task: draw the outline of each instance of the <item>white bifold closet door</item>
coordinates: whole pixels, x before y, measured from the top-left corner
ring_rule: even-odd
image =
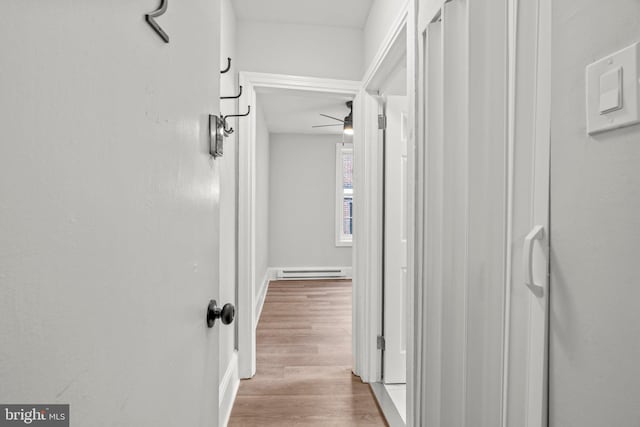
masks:
[[[429,24],[423,35],[423,76],[424,98],[423,119],[426,125],[424,129],[424,158],[425,172],[424,176],[426,225],[425,229],[426,239],[424,243],[425,269],[425,323],[424,330],[426,349],[423,362],[425,375],[424,387],[425,409],[425,426],[440,426],[442,372],[440,368],[442,364],[442,318],[443,288],[442,284],[443,274],[443,229],[444,213],[443,209],[444,191],[443,181],[444,175],[443,117],[442,102],[443,98],[442,73],[442,22],[438,20]]]
[[[503,347],[507,212],[507,26],[505,2],[494,0],[475,2],[468,0],[453,0],[445,3],[433,19],[418,26],[421,91],[417,97],[422,110],[419,121],[421,139],[417,144],[418,156],[425,169],[422,181],[418,183],[418,193],[424,204],[424,234],[421,238],[424,270],[421,277],[425,310],[423,324],[422,396],[424,408],[419,425],[461,427],[493,427],[501,425],[502,403]]]
[[[467,264],[468,198],[468,151],[469,147],[468,130],[468,53],[467,0],[457,0],[444,5],[442,12],[442,82],[443,92],[442,105],[433,108],[442,108],[443,130],[442,201],[441,208],[443,212],[442,231],[442,318],[441,352],[442,374],[441,426],[464,426],[464,411],[459,406],[465,402],[466,317],[468,280]]]

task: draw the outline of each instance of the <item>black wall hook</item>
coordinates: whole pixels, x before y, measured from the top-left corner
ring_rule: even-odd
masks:
[[[234,96],[224,96],[220,98],[222,99],[236,99],[240,98],[243,92],[243,87],[241,86],[239,86],[239,91],[238,95]]]
[[[145,18],[147,22],[162,39],[165,43],[169,43],[169,37],[167,33],[163,30],[155,20],[157,18],[163,15],[167,11],[168,5],[168,0],[162,0],[158,9],[152,12],[145,15]]]
[[[249,115],[251,111],[251,108],[249,104],[247,107],[247,113],[243,114],[227,115],[223,117],[224,129],[224,131],[228,134],[230,134],[234,132],[234,128],[228,128],[227,121],[228,118],[235,117],[245,117]]]
[[[229,56],[227,59],[227,67],[223,70],[219,72],[222,74],[224,74],[228,72],[231,68],[231,59]]]

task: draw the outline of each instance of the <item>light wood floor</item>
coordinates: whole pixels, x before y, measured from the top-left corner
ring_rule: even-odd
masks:
[[[355,426],[368,425],[387,426],[370,388],[351,373],[351,281],[338,281],[271,281],[257,331],[257,372],[254,378],[242,381],[230,420],[229,426]]]

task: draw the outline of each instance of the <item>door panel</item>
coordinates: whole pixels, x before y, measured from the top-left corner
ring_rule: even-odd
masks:
[[[442,104],[443,100],[442,49],[442,21],[429,23],[424,32],[424,48],[422,59],[424,63],[424,91],[420,94],[423,105],[424,117],[422,117],[424,137],[423,154],[425,169],[425,181],[423,185],[423,198],[426,202],[425,215],[426,219],[424,249],[426,264],[424,268],[425,334],[428,338],[425,347],[425,356],[423,361],[425,373],[424,388],[425,407],[423,413],[428,426],[440,426],[441,398],[442,354],[441,349],[442,335],[443,265],[442,240],[444,214],[443,210],[444,190],[444,157]]]
[[[424,183],[418,194],[424,194],[423,279],[424,299],[422,384],[423,400],[422,425],[471,426],[499,427],[502,413],[503,345],[503,318],[505,282],[507,160],[506,120],[506,2],[474,2],[455,0],[445,3],[440,12],[421,24],[420,33],[422,40],[421,58],[423,90],[419,91],[419,104],[422,108],[420,131],[423,136],[421,157],[425,166]]]
[[[156,20],[169,34],[171,43],[165,44],[144,20],[144,14],[158,7],[158,1],[94,2],[44,2],[29,0],[3,3],[0,47],[3,56],[0,83],[0,116],[4,117],[0,150],[0,336],[0,402],[70,404],[72,426],[180,426],[209,427],[217,425],[219,323],[211,330],[205,324],[207,302],[218,296],[219,194],[218,165],[208,154],[208,114],[219,111],[219,1],[170,2],[167,12]]]
[[[386,102],[387,127],[385,133],[385,264],[384,291],[384,330],[385,342],[383,379],[385,383],[406,383],[406,362],[407,254],[407,107],[407,96],[388,96]]]
[[[466,332],[467,286],[467,269],[468,189],[468,114],[463,113],[469,103],[468,92],[468,73],[467,0],[456,0],[445,4],[442,10],[442,70],[443,92],[442,105],[433,108],[442,108],[443,162],[442,219],[442,317],[441,350],[442,354],[441,425],[458,427],[464,425],[465,411]]]

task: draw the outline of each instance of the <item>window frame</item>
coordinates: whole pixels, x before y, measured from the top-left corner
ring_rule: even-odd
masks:
[[[336,247],[351,247],[353,244],[353,233],[347,237],[343,232],[344,221],[343,212],[343,208],[344,198],[347,193],[344,188],[344,183],[343,160],[344,154],[350,154],[353,156],[353,143],[336,143],[336,180],[335,203],[335,243]],[[352,201],[354,192],[352,187],[350,194]]]

